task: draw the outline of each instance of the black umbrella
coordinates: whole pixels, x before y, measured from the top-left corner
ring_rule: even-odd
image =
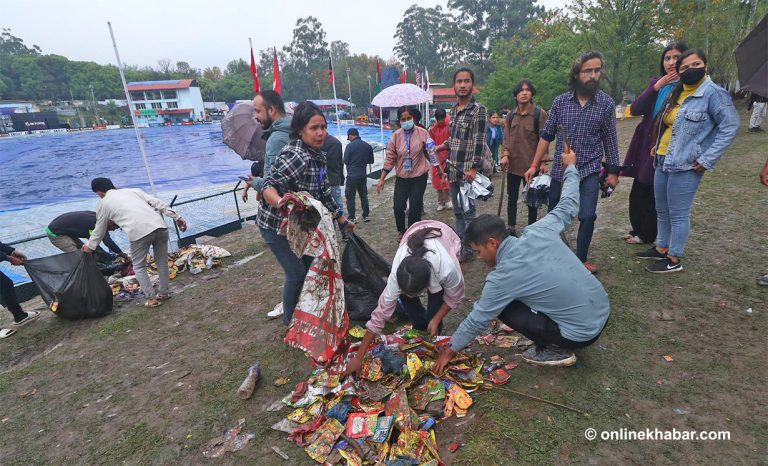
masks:
[[[764,97],[768,97],[768,15],[766,15],[741,43],[735,50],[735,54],[741,88],[747,90]]]
[[[244,160],[258,161],[263,162],[266,142],[262,139],[263,129],[261,125],[255,118],[255,112],[251,103],[240,103],[227,113],[221,124],[222,128],[222,142],[231,148]]]

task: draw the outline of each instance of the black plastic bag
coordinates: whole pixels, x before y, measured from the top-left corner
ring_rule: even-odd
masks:
[[[32,281],[37,285],[44,300],[56,315],[65,319],[74,320],[104,316],[112,312],[113,306],[113,298],[112,291],[97,266],[93,255],[84,253],[80,250],[71,252],[27,261],[25,267]],[[52,302],[57,304],[51,307]]]
[[[353,320],[367,321],[376,307],[380,296],[386,286],[387,281],[392,265],[376,252],[358,236],[351,233],[342,257],[341,271],[344,282],[345,301],[349,318]]]

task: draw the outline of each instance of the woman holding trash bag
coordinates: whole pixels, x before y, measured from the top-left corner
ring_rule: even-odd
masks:
[[[292,251],[286,237],[278,234],[283,218],[280,211],[286,193],[304,191],[320,201],[333,215],[339,225],[349,233],[354,230],[355,225],[347,220],[331,194],[330,184],[326,174],[326,159],[321,149],[327,133],[326,120],[320,109],[313,102],[302,102],[296,108],[291,124],[291,142],[281,150],[264,182],[263,193],[257,213],[257,224],[264,240],[277,259],[285,274],[282,297],[283,321],[285,325],[289,325],[301,292],[305,277],[314,258],[310,256],[297,257]]]
[[[739,117],[728,92],[713,82],[706,74],[707,58],[701,49],[689,49],[678,57],[675,68],[681,80],[671,92],[658,114],[654,125],[657,144],[652,150],[655,168],[654,187],[657,215],[657,231],[656,246],[635,255],[640,258],[657,260],[645,269],[652,273],[668,273],[682,271],[681,258],[690,233],[690,213],[696,192],[705,173],[713,169],[735,137],[739,126]]]
[[[653,158],[647,156],[655,142],[652,135],[654,127],[653,122],[667,97],[679,80],[675,66],[678,58],[688,47],[682,42],[676,42],[667,46],[662,53],[660,69],[662,77],[651,77],[648,88],[629,106],[632,116],[643,116],[642,120],[636,127],[625,158],[621,175],[634,178],[629,197],[629,215],[631,230],[622,238],[629,244],[652,243],[656,240],[657,226],[653,181],[654,177]]]
[[[448,312],[457,307],[464,297],[464,280],[458,258],[462,248],[460,239],[450,226],[437,221],[427,220],[413,224],[403,236],[392,264],[392,271],[388,278],[386,287],[379,298],[378,304],[366,325],[366,331],[361,344],[354,358],[347,367],[344,375],[360,371],[363,357],[373,341],[382,331],[386,323],[393,315],[397,306],[401,309],[412,324],[414,329],[428,332],[432,336],[437,336],[442,330],[442,320]],[[425,309],[419,296],[427,292],[427,308]]]
[[[396,176],[393,205],[396,224],[400,240],[406,231],[405,216],[406,204],[408,208],[408,227],[420,221],[423,211],[423,199],[428,179],[429,161],[426,149],[426,142],[430,134],[423,128],[415,125],[414,112],[410,107],[402,106],[397,111],[398,120],[400,128],[392,135],[387,146],[384,164],[377,187],[377,193],[381,193],[384,187],[385,179],[388,173],[395,168]]]

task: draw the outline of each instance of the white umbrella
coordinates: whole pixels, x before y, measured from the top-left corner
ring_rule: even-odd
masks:
[[[407,105],[416,105],[426,103],[431,101],[430,95],[418,86],[408,83],[404,84],[399,84],[388,87],[383,90],[373,98],[371,104],[378,107],[391,108],[395,108]]]

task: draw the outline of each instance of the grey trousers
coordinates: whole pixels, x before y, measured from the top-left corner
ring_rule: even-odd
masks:
[[[168,242],[169,236],[167,228],[160,228],[137,240],[130,242],[130,253],[134,271],[142,291],[148,299],[157,296],[147,271],[147,257],[151,246],[153,250],[153,254],[158,271],[159,279],[159,290],[160,294],[169,294],[169,286],[168,249]]]
[[[58,235],[55,237],[48,235],[48,237],[52,244],[63,252],[72,252],[81,249],[83,243],[78,239],[74,239],[71,237],[63,235]]]

